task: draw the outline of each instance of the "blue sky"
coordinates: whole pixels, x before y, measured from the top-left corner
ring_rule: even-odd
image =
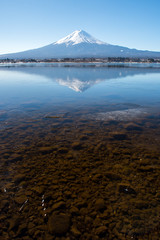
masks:
[[[76,30],[83,29],[95,37],[103,41],[113,44],[134,48],[147,50],[160,51],[160,0],[78,0],[8,0],[0,0],[0,54],[25,50],[36,48],[49,44],[62,38]]]

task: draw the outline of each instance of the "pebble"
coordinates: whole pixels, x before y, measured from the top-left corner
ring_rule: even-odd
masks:
[[[99,236],[100,237],[104,237],[106,235],[107,231],[107,227],[105,226],[101,226],[99,227],[95,230],[95,234]]]
[[[55,203],[52,207],[53,212],[54,210],[61,209],[65,208],[65,202],[61,201],[57,203]]]
[[[95,203],[95,209],[99,211],[104,210],[106,207],[104,199],[97,199]]]

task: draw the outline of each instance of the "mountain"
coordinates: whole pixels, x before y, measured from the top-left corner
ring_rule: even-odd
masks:
[[[39,59],[62,58],[77,58],[94,57],[98,58],[113,57],[147,58],[160,58],[160,52],[145,51],[134,49],[129,48],[116,45],[112,45],[101,41],[96,39],[86,32],[82,30],[78,30],[63,38],[49,45],[39,48],[31,50],[15,53],[0,55],[0,59],[10,58],[11,59],[27,59],[31,58],[35,59]]]

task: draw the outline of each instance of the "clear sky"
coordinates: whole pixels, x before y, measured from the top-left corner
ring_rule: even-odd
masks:
[[[107,43],[145,50],[160,51],[160,0],[0,0],[0,54],[12,52],[16,52],[40,47],[54,42],[76,30],[83,29],[95,37]]]

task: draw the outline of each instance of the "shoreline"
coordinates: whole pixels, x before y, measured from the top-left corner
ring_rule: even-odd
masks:
[[[160,62],[151,63],[147,62],[70,62],[60,62],[62,61],[56,62],[47,62],[43,61],[39,62],[28,62],[18,61],[16,62],[0,62],[0,67],[41,67],[73,67],[77,68],[82,67],[89,68],[93,67],[94,68],[133,68],[145,68],[143,69],[152,68],[159,69],[160,67]]]
[[[156,58],[134,58],[130,57],[126,58],[120,57],[109,57],[105,58],[60,58],[42,59],[30,58],[26,59],[11,59],[7,58],[3,59],[0,59],[0,63],[95,63],[93,64],[100,63],[108,63],[106,64],[113,63],[125,63],[123,64],[130,63],[160,63],[160,59]]]

